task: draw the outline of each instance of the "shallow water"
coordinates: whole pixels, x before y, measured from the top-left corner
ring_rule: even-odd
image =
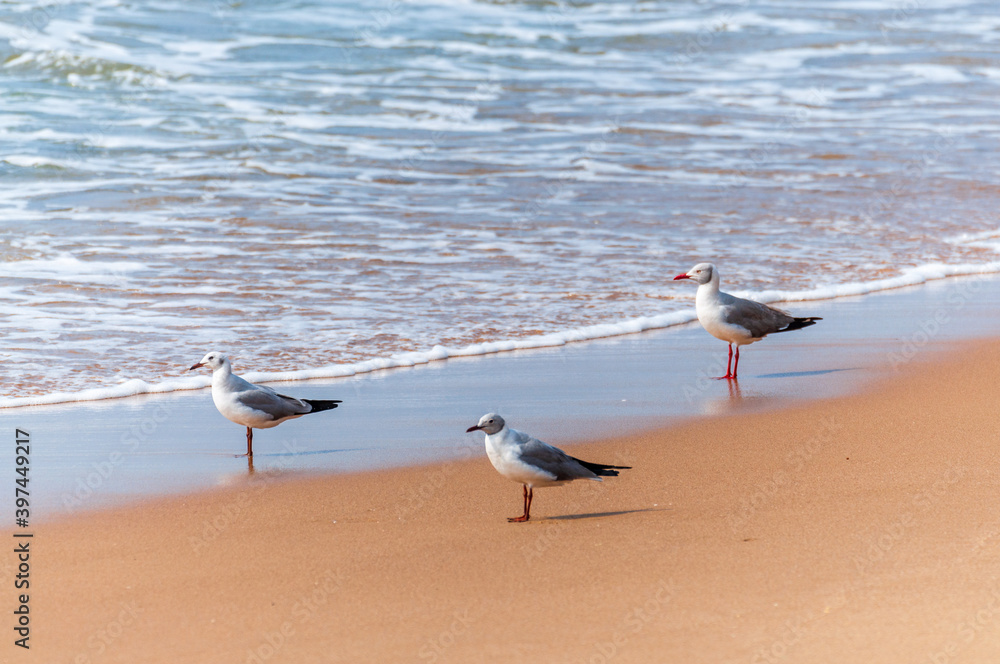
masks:
[[[490,2],[415,0],[365,3],[252,2],[22,2],[0,7],[0,174],[0,311],[5,317],[0,406],[189,388],[207,379],[183,377],[183,370],[213,347],[231,353],[237,371],[259,378],[321,376],[668,325],[691,319],[693,287],[669,279],[703,258],[719,264],[726,287],[774,301],[856,293],[950,274],[1000,270],[1000,235],[992,205],[999,179],[995,101],[1000,81],[1000,20],[990,2],[788,2]]]

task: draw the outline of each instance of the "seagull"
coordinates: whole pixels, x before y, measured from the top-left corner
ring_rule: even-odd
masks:
[[[519,431],[509,428],[501,416],[493,412],[482,416],[477,425],[467,428],[467,433],[480,430],[486,434],[485,441],[487,454],[494,468],[504,477],[523,485],[524,514],[520,516],[508,518],[508,522],[527,522],[530,518],[530,508],[535,487],[555,486],[578,479],[587,479],[601,481],[601,476],[618,476],[618,471],[629,467],[590,463],[570,456],[561,450]]]
[[[213,370],[212,387],[213,400],[220,413],[231,421],[247,427],[247,456],[252,458],[252,428],[271,428],[287,420],[311,413],[337,408],[340,400],[317,400],[299,399],[279,394],[270,387],[253,384],[233,374],[229,358],[217,351],[207,353],[202,360],[190,367],[189,371],[206,366]]]
[[[736,297],[720,291],[720,277],[716,267],[709,263],[699,263],[686,273],[677,275],[673,280],[691,279],[699,285],[696,295],[696,310],[699,321],[705,330],[717,338],[729,342],[729,356],[726,375],[719,378],[736,380],[740,346],[753,343],[762,339],[769,334],[795,330],[814,325],[821,317],[796,318],[778,309],[753,301]],[[733,363],[733,344],[736,344],[735,363]]]

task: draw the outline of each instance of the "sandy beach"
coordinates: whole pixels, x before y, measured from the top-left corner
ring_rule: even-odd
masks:
[[[8,661],[143,662],[411,661],[678,662],[993,662],[999,647],[1000,582],[996,579],[1000,518],[995,514],[998,414],[995,368],[1000,362],[1000,341],[983,341],[885,373],[882,381],[855,395],[818,401],[782,410],[711,417],[675,427],[567,448],[586,459],[634,466],[617,478],[537,491],[531,523],[507,524],[520,509],[520,487],[499,477],[482,456],[427,466],[290,481],[262,472],[245,484],[183,497],[157,499],[43,524],[35,530],[31,607],[33,626],[30,656],[4,644]]]

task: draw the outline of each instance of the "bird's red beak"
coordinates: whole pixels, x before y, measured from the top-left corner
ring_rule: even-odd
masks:
[[[481,428],[478,424],[467,429],[467,433],[479,430],[481,430]]]
[[[196,364],[195,364],[188,369],[188,371],[192,370],[205,366],[203,363],[198,363]]]
[[[673,280],[691,279],[689,278],[691,278],[688,274],[684,273],[676,276],[675,276]]]

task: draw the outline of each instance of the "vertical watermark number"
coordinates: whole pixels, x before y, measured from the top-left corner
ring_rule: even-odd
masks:
[[[17,557],[17,569],[14,586],[17,591],[17,608],[14,612],[15,622],[14,630],[18,638],[14,642],[16,646],[28,649],[30,633],[29,601],[30,557],[30,539],[33,535],[29,532],[14,532],[15,544],[13,551]],[[16,428],[15,435],[15,522],[18,528],[25,529],[29,527],[30,509],[30,494],[28,489],[30,457],[30,433]]]

